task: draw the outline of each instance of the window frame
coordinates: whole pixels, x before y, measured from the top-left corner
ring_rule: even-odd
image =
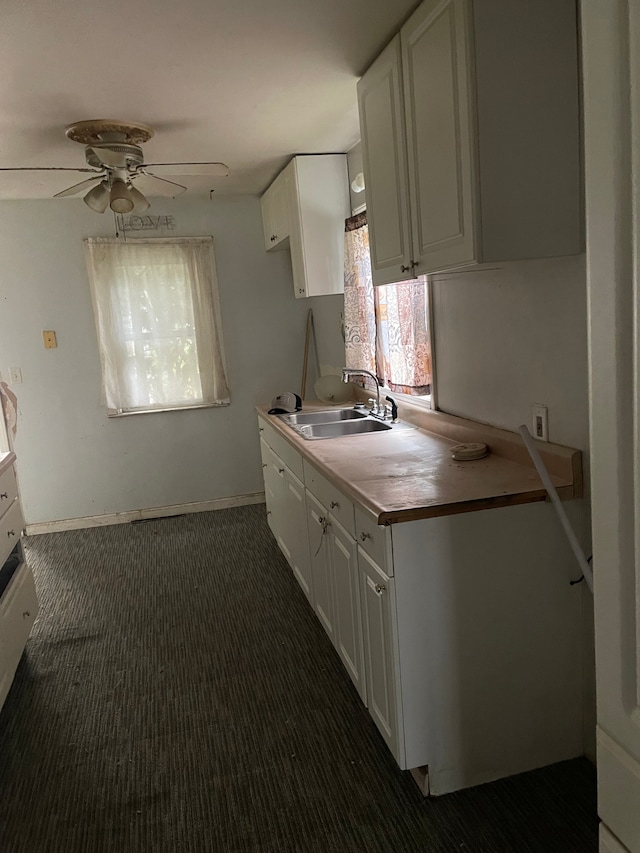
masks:
[[[394,390],[385,385],[378,386],[380,395],[389,396],[393,395],[394,400],[415,405],[428,411],[434,411],[438,409],[437,400],[436,377],[435,339],[434,328],[433,293],[433,275],[425,274],[417,277],[424,280],[426,289],[427,309],[427,330],[429,342],[431,365],[431,393],[426,397],[415,396]],[[350,211],[353,218],[360,214],[366,214],[367,210],[366,201]],[[366,390],[376,391],[370,384],[370,379],[364,374],[362,380],[362,387]],[[343,337],[346,341],[344,327],[344,315],[342,319]],[[393,287],[395,283],[389,283],[385,287]],[[377,286],[372,280],[374,291]]]
[[[211,326],[209,332],[214,338],[218,337],[221,363],[225,381],[228,374],[222,329],[218,279],[215,258],[213,236],[182,236],[135,238],[125,238],[105,238],[99,237],[87,238],[83,241],[86,247],[92,244],[145,244],[149,245],[194,244],[194,243],[208,246],[211,265]],[[105,381],[105,371],[103,361],[103,351],[108,351],[108,343],[102,333],[99,321],[99,309],[97,303],[97,295],[91,272],[89,272],[91,296],[96,330],[96,341],[100,360],[102,392],[102,400],[108,419],[150,414],[214,408],[223,408],[230,405],[230,399],[207,402],[198,402],[176,405],[164,403],[158,405],[121,409],[111,408],[106,400]],[[194,339],[198,348],[197,329],[194,327]],[[192,310],[196,310],[192,292],[191,297]]]
[[[379,386],[380,396],[392,396],[394,401],[413,405],[429,411],[438,411],[437,398],[436,371],[435,340],[433,321],[433,281],[430,275],[420,276],[425,279],[427,295],[427,315],[428,331],[431,360],[431,394],[427,397],[415,396],[396,391],[385,385]],[[375,392],[375,388],[371,385],[368,377],[363,376],[363,388]],[[390,284],[385,286],[394,286]]]

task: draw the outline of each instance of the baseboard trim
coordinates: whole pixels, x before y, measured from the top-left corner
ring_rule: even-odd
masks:
[[[126,523],[133,521],[223,509],[265,502],[265,492],[259,492],[218,499],[142,509],[116,513],[27,524],[25,528],[26,535],[34,535]]]

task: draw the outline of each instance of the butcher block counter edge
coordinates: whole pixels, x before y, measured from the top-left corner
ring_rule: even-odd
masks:
[[[336,465],[327,465],[319,456],[318,445],[331,444],[337,449],[349,442],[347,446],[365,451],[364,436],[327,439],[323,441],[306,441],[295,433],[276,416],[268,414],[269,405],[256,405],[256,411],[266,421],[304,457],[352,499],[370,511],[376,518],[378,524],[384,525],[547,500],[547,494],[539,478],[520,435],[510,431],[439,412],[432,412],[405,404],[399,404],[399,416],[401,420],[411,423],[427,438],[444,440],[449,445],[466,442],[483,442],[490,448],[490,455],[486,460],[489,481],[491,471],[499,467],[502,475],[514,473],[514,490],[505,489],[499,494],[493,493],[488,481],[487,494],[479,494],[476,487],[474,495],[458,494],[455,499],[445,498],[441,501],[432,497],[428,502],[409,502],[403,506],[385,507],[367,491],[365,480],[359,483],[357,477],[344,477]],[[560,497],[565,500],[582,497],[582,455],[580,450],[546,442],[535,442],[540,454],[550,474]],[[304,401],[303,411],[331,409],[332,405],[315,401]],[[378,470],[385,465],[379,454],[375,457]],[[362,454],[363,472],[368,467],[366,451]],[[390,453],[389,465],[394,466],[393,453]],[[521,486],[524,478],[528,486]],[[351,463],[355,457],[349,453]],[[351,405],[343,402],[342,407]]]

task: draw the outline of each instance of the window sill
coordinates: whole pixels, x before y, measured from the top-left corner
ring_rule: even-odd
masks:
[[[135,409],[120,411],[107,411],[107,417],[112,418],[116,418],[127,417],[133,415],[139,415],[159,413],[186,411],[197,409],[220,408],[230,406],[230,401],[226,402],[209,403],[184,406],[172,406],[153,408]]]

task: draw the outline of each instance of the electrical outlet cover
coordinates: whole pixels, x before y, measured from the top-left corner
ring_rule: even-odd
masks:
[[[532,408],[532,434],[535,439],[543,441],[548,441],[548,408],[541,404],[534,404]]]

